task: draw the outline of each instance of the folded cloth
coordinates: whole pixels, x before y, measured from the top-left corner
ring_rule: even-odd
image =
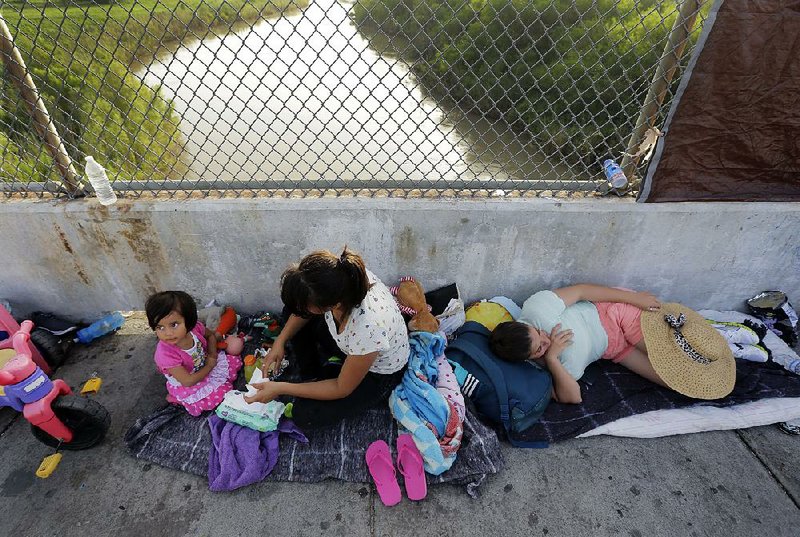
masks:
[[[265,403],[256,402],[248,403],[244,400],[245,395],[251,396],[257,394],[257,389],[251,384],[268,381],[264,379],[261,369],[255,369],[251,378],[251,383],[246,385],[247,393],[237,390],[226,393],[220,405],[215,409],[215,413],[221,418],[227,421],[262,432],[272,431],[276,429],[285,407],[283,403],[276,401]]]
[[[307,438],[291,420],[284,419],[279,424],[277,430],[268,432],[260,432],[225,421],[215,415],[211,415],[208,419],[212,442],[208,460],[208,471],[209,489],[213,491],[230,491],[263,480],[275,467],[279,454],[279,434],[283,433],[298,441],[308,443]]]
[[[277,427],[285,407],[283,403],[271,400],[268,404],[260,403],[247,403],[244,399],[245,393],[237,390],[226,393],[224,399],[215,410],[216,415],[227,421],[262,432],[274,431]]]
[[[444,333],[447,338],[451,338],[456,331],[465,323],[466,319],[464,305],[460,299],[455,298],[450,300],[445,310],[440,314],[435,316],[439,323],[439,330]]]
[[[760,344],[766,332],[766,328],[764,325],[758,326],[745,319],[743,323],[708,320],[711,325],[724,337],[735,358],[758,362],[767,362],[769,358],[769,351]]]
[[[756,345],[762,340],[763,336],[757,333],[753,325],[749,326],[743,323],[727,322],[710,321],[711,325],[723,336],[729,345],[733,344],[746,345]]]
[[[760,345],[768,351],[770,357],[770,361],[780,365],[789,371],[796,374],[800,374],[800,356],[779,337],[769,329],[761,329],[766,326],[758,319],[750,315],[735,311],[698,310],[698,312],[707,319],[719,322],[732,322],[745,324],[755,330],[762,338]]]

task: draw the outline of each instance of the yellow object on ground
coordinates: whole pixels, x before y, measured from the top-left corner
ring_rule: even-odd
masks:
[[[92,377],[84,384],[80,392],[81,395],[85,395],[94,393],[98,392],[102,383],[102,379],[98,377]]]
[[[494,302],[482,301],[469,306],[466,311],[466,320],[478,322],[491,331],[500,323],[514,320],[510,313],[502,306]]]
[[[44,458],[41,463],[36,472],[36,476],[40,478],[46,478],[50,476],[55,470],[58,466],[62,458],[62,453],[55,453]]]

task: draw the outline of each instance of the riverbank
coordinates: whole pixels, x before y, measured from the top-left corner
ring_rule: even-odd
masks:
[[[4,4],[3,15],[69,152],[79,168],[84,155],[91,154],[105,165],[112,180],[155,180],[179,176],[187,169],[183,159],[183,144],[178,118],[171,103],[156,90],[144,84],[133,72],[137,64],[147,64],[154,57],[181,43],[225,34],[236,25],[294,12],[307,6],[309,0],[134,0],[105,5],[90,2],[80,5],[59,6],[51,3]],[[29,120],[28,111],[8,80],[0,102],[0,179],[4,181],[31,181],[58,180],[55,170],[51,170],[49,158],[41,156],[42,144]]]
[[[678,2],[661,0],[572,2],[494,0],[409,2],[402,0],[362,0],[353,7],[353,18],[362,32],[381,32],[390,37],[398,36],[408,41],[403,54],[413,65],[414,72],[431,95],[449,97],[466,110],[476,110],[487,118],[507,122],[522,139],[533,139],[549,155],[559,155],[567,165],[595,166],[604,158],[622,153],[676,16]],[[702,25],[698,17],[694,37]]]

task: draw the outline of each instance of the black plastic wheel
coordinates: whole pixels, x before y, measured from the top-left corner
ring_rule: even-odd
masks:
[[[93,400],[74,395],[63,395],[53,401],[52,407],[55,414],[73,433],[73,440],[68,443],[62,443],[60,448],[67,450],[80,450],[89,448],[100,442],[104,437],[110,426],[110,416],[107,410],[99,403]],[[31,425],[32,431],[35,437],[48,446],[55,447],[59,446],[59,440],[36,426]]]
[[[35,328],[31,333],[31,340],[42,355],[45,360],[52,368],[56,368],[63,364],[67,356],[65,347],[69,344],[61,338],[41,328]]]

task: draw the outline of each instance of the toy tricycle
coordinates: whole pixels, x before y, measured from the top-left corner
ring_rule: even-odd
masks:
[[[51,380],[42,368],[33,361],[30,340],[33,323],[25,320],[19,329],[12,337],[0,342],[0,407],[9,406],[22,413],[31,424],[32,432],[37,439],[49,446],[72,450],[87,449],[103,439],[110,425],[110,417],[106,409],[96,401],[72,394],[70,387],[61,379]]]

